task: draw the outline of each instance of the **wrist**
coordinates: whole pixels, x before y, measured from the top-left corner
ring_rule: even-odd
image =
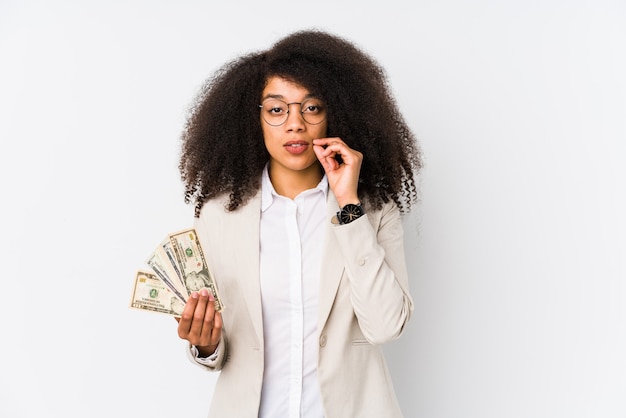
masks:
[[[217,345],[210,345],[208,346],[195,346],[198,351],[199,358],[200,357],[206,358],[214,354],[217,348]]]
[[[337,201],[338,204],[340,209],[344,207],[349,204],[357,205],[361,204],[361,202],[358,196],[354,195],[355,196],[340,197],[336,197]]]

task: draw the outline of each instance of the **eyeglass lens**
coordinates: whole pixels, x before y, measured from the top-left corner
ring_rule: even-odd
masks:
[[[300,105],[300,112],[305,122],[315,125],[320,123],[326,118],[326,113],[321,101],[317,99],[308,99],[301,103],[297,102],[291,103],[287,103],[281,100],[271,98],[266,100],[260,105],[263,118],[269,125],[278,126],[286,122],[290,111],[290,106]]]

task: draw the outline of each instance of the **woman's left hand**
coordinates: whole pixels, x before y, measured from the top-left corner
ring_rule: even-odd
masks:
[[[357,190],[360,171],[363,157],[362,153],[349,147],[338,137],[329,138],[313,139],[313,149],[317,157],[326,173],[330,187],[337,199],[339,206],[342,207],[350,203],[355,204],[359,202]],[[341,164],[336,160],[337,155],[341,157]]]

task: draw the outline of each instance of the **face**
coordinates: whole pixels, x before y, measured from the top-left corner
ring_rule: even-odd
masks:
[[[292,176],[314,176],[318,178],[322,170],[313,149],[313,139],[326,137],[327,123],[325,118],[317,124],[312,124],[305,121],[301,112],[305,112],[305,117],[310,121],[317,122],[315,113],[323,109],[323,103],[311,95],[309,91],[300,85],[278,77],[272,77],[268,81],[262,93],[261,104],[271,99],[276,99],[289,104],[286,122],[277,126],[273,126],[264,119],[262,108],[260,119],[263,132],[265,145],[270,155],[269,169],[273,180],[278,176],[285,178]],[[271,105],[271,117],[266,112],[266,118],[275,117],[282,110]],[[300,103],[305,103],[305,108],[301,107]]]
[[[185,278],[186,284],[187,289],[191,291],[198,291],[207,286],[207,282],[202,274],[191,271]]]

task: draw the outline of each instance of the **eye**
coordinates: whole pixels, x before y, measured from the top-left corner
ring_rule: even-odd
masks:
[[[287,105],[281,101],[273,100],[268,100],[263,104],[263,108],[265,112],[266,112],[271,116],[280,116],[285,114],[288,110]]]
[[[279,115],[285,111],[283,108],[279,107],[273,107],[271,108],[267,109],[268,113],[272,114]]]
[[[323,107],[320,103],[314,102],[306,102],[302,104],[302,111],[303,113],[312,114],[318,114],[322,112],[323,111]]]

